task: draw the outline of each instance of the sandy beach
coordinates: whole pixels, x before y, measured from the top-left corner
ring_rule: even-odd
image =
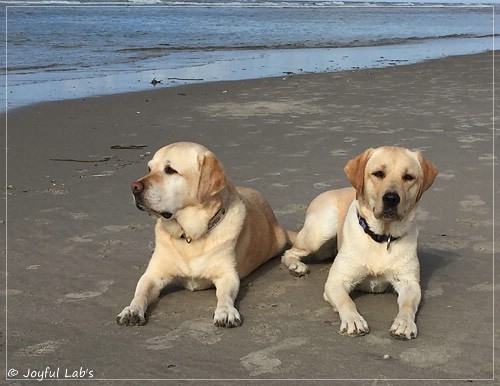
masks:
[[[140,383],[152,379],[191,379],[181,384],[219,385],[234,380],[266,379],[265,385],[298,384],[326,384],[316,380],[354,380],[367,385],[407,385],[411,379],[426,379],[425,384],[455,385],[483,379],[482,384],[493,384],[495,343],[500,331],[494,324],[493,299],[500,285],[494,285],[493,244],[493,194],[498,194],[498,185],[493,187],[493,164],[497,162],[493,147],[493,53],[459,56],[391,68],[201,84],[133,93],[38,104],[8,112],[7,215],[3,211],[1,227],[7,234],[7,261],[6,318],[4,351],[10,384],[20,384],[27,379],[84,378],[107,380],[104,384]],[[423,196],[418,216],[421,281],[423,298],[417,318],[419,337],[410,343],[392,339],[388,331],[397,310],[396,294],[357,294],[354,301],[372,328],[369,335],[355,339],[338,335],[339,317],[321,297],[331,261],[310,265],[311,274],[300,278],[292,276],[276,257],[243,281],[237,303],[245,323],[237,329],[214,328],[211,321],[215,303],[215,290],[198,292],[170,289],[151,310],[148,324],[141,327],[119,327],[113,318],[129,301],[151,255],[154,219],[134,208],[129,183],[147,173],[146,163],[160,146],[179,141],[199,142],[213,151],[223,163],[232,182],[259,190],[269,200],[281,224],[288,229],[300,230],[308,203],[321,192],[349,185],[343,169],[346,162],[367,148],[388,144],[420,149],[441,171],[431,189]]]

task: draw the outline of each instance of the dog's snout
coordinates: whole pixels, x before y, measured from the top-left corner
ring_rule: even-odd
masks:
[[[382,199],[385,205],[389,207],[393,207],[397,206],[400,202],[401,200],[399,194],[395,192],[386,192],[382,198]]]
[[[131,185],[131,188],[134,195],[137,195],[142,193],[144,189],[144,185],[142,182],[138,181],[134,181]]]

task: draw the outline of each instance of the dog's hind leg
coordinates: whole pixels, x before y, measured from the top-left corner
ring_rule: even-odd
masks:
[[[315,255],[316,258],[321,260],[331,257],[335,248],[323,248],[327,243],[329,247],[332,240],[335,245],[334,239],[337,234],[338,226],[338,211],[335,206],[331,206],[318,211],[313,211],[307,214],[303,227],[297,236],[295,241],[290,249],[286,251],[282,257],[282,262],[294,275],[302,276],[309,272],[308,266],[302,262],[303,258],[310,255]]]

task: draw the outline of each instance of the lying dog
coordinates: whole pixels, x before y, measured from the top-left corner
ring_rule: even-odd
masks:
[[[155,230],[156,247],[146,271],[138,282],[133,300],[115,319],[119,325],[143,325],[146,321],[145,315],[148,305],[155,301],[164,287],[175,281],[190,290],[201,290],[215,286],[217,301],[213,322],[215,326],[232,327],[239,326],[242,322],[239,312],[233,305],[239,290],[240,280],[249,274],[266,261],[282,252],[289,241],[287,231],[280,227],[270,206],[260,194],[253,190],[234,186],[225,175],[221,164],[211,152],[199,144],[180,142],[164,147],[157,152],[149,163],[149,174],[131,184],[137,207],[158,217]]]
[[[413,223],[418,203],[422,195],[432,184],[437,174],[437,168],[419,153],[398,147],[383,147],[375,149],[369,149],[348,163],[344,169],[353,187],[325,192],[313,200],[307,210],[305,222],[292,247],[282,256],[282,261],[294,274],[303,275],[309,270],[301,260],[305,256],[316,254],[320,259],[332,256],[336,242],[338,250],[325,286],[324,298],[339,312],[341,322],[340,333],[351,336],[363,335],[369,332],[368,324],[358,312],[349,294],[354,289],[372,292],[384,292],[391,284],[398,294],[399,311],[390,329],[391,335],[399,339],[412,339],[417,337],[417,327],[414,320],[421,297],[419,265],[417,254],[417,229]]]

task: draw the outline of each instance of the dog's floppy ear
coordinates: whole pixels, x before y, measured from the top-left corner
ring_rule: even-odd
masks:
[[[437,167],[431,162],[425,159],[419,151],[418,156],[421,167],[422,174],[420,187],[417,196],[416,201],[418,202],[423,194],[433,183],[435,178],[438,174]]]
[[[217,160],[213,154],[210,153],[198,156],[198,161],[200,173],[198,187],[197,197],[199,202],[203,202],[223,189],[226,183],[226,179],[222,164]]]
[[[356,199],[359,199],[363,192],[364,186],[364,174],[366,165],[374,149],[369,148],[355,158],[349,161],[345,166],[344,170],[348,178],[352,185],[356,190]]]

